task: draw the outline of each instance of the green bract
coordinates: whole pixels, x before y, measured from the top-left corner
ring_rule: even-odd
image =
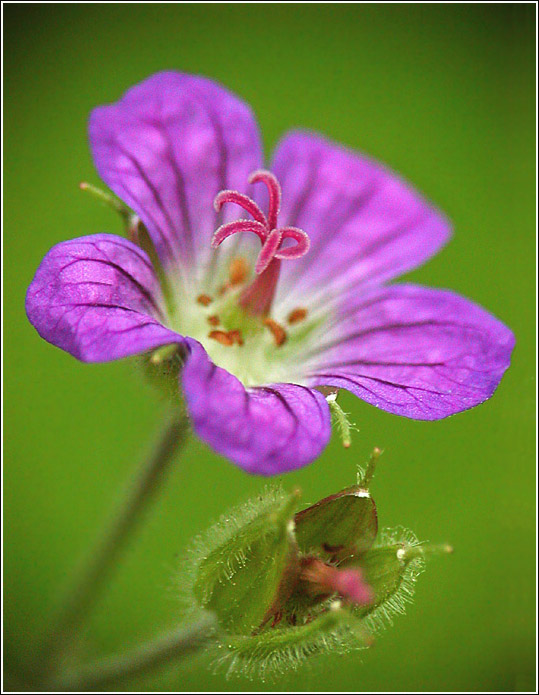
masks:
[[[376,507],[368,489],[379,451],[375,451],[365,474],[359,477],[358,483],[299,511],[299,491],[288,495],[279,489],[267,489],[259,498],[227,514],[199,540],[192,552],[189,566],[181,583],[190,609],[213,611],[220,625],[218,663],[226,668],[228,674],[265,677],[297,667],[306,657],[326,652],[339,653],[370,646],[375,631],[389,622],[394,613],[404,612],[405,603],[412,598],[415,578],[423,569],[425,555],[432,547],[419,544],[414,535],[403,529],[378,531]],[[351,575],[360,578],[368,587],[368,602],[357,603],[348,595],[340,595],[315,578],[316,577]]]
[[[377,535],[377,517],[375,504],[368,491],[358,486],[354,486],[326,498],[295,515],[296,537],[299,548],[304,553],[314,552],[325,559],[341,560],[350,556],[355,556],[371,547]]]

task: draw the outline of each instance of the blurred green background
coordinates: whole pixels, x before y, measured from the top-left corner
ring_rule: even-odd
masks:
[[[5,522],[5,660],[10,675],[31,650],[72,570],[101,527],[163,415],[160,403],[129,362],[89,366],[40,340],[24,316],[24,293],[42,256],[56,241],[101,231],[122,232],[113,214],[76,189],[80,180],[98,183],[86,144],[86,118],[94,106],[117,99],[125,89],[158,70],[170,68],[211,76],[239,94],[255,108],[269,152],[284,130],[303,125],[381,159],[411,180],[453,218],[457,234],[447,250],[410,276],[416,282],[455,289],[487,307],[512,327],[518,340],[512,365],[494,398],[479,408],[437,423],[414,422],[381,412],[344,393],[341,401],[360,428],[351,450],[344,451],[336,438],[316,464],[282,479],[285,487],[300,486],[309,503],[354,481],[356,463],[364,461],[374,444],[386,449],[374,486],[382,525],[408,525],[423,539],[452,542],[455,555],[434,559],[419,581],[415,602],[367,653],[322,659],[274,684],[236,680],[227,682],[202,659],[123,685],[121,689],[240,690],[464,691],[531,690],[535,687],[535,471],[534,286],[535,228],[535,5],[485,4],[339,5],[28,4],[5,5],[5,232],[4,236]],[[174,623],[177,613],[175,565],[188,541],[228,507],[259,491],[265,481],[247,475],[193,439],[123,560],[84,635],[88,655],[101,655]],[[6,688],[21,682],[9,676]]]

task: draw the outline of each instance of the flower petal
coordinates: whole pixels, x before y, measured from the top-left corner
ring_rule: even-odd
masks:
[[[312,386],[329,385],[347,389],[369,403],[389,412],[421,420],[436,420],[478,405],[492,396],[510,362],[510,356],[515,342],[512,332],[502,323],[480,307],[466,299],[447,291],[429,289],[412,285],[397,285],[374,290],[359,303],[342,309],[337,327],[328,333],[328,338],[309,356],[306,368]]]
[[[26,294],[26,311],[30,321],[42,338],[86,362],[102,362],[121,358],[146,351],[167,343],[183,342],[182,337],[162,325],[163,316],[162,299],[158,282],[149,259],[142,250],[127,240],[113,235],[100,234],[80,238],[58,244],[47,253],[40,265]]]
[[[89,125],[90,142],[96,167],[101,177],[114,192],[137,213],[148,229],[162,262],[166,267],[179,264],[190,266],[201,251],[209,258],[211,234],[223,223],[237,218],[237,212],[232,205],[218,215],[212,202],[219,191],[227,188],[245,192],[249,173],[261,166],[262,154],[260,138],[256,122],[249,108],[235,96],[211,80],[176,72],[160,72],[130,89],[117,103],[97,108],[91,114]]]
[[[328,443],[331,434],[329,409],[325,398],[318,391],[292,384],[276,384],[247,390],[238,379],[225,370],[216,366],[199,343],[191,339],[187,339],[190,354],[182,372],[182,385],[195,432],[218,452],[228,457],[248,472],[263,475],[275,475],[305,466],[316,458]]]
[[[281,299],[293,305],[307,294],[334,294],[360,283],[377,282],[395,277],[421,264],[438,250],[450,237],[450,226],[447,220],[402,179],[379,163],[364,156],[342,148],[312,133],[293,131],[285,136],[277,148],[271,169],[279,179],[282,187],[282,203],[279,224],[297,226],[304,230],[311,238],[311,248],[303,259],[282,268]]]

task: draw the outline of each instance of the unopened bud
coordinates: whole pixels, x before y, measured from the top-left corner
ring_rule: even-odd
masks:
[[[257,500],[229,513],[205,535],[193,553],[192,565],[185,576],[192,607],[213,611],[222,628],[221,659],[230,674],[266,677],[276,670],[280,672],[317,653],[365,648],[372,644],[372,631],[389,622],[393,613],[404,612],[405,603],[412,598],[415,579],[423,568],[425,555],[438,551],[448,552],[450,547],[421,545],[409,531],[384,532],[377,538],[378,523],[375,504],[365,486],[356,485],[328,497],[298,512],[299,490],[287,495],[280,491],[268,490]],[[376,449],[361,482],[367,486],[380,452]]]

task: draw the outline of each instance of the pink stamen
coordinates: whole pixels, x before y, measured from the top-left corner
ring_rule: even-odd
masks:
[[[248,313],[258,316],[265,316],[269,315],[278,282],[280,270],[280,261],[275,259],[269,265],[264,272],[257,276],[253,282],[242,291],[239,299],[239,303]]]
[[[281,259],[287,259],[294,260],[306,254],[310,247],[310,239],[304,231],[295,227],[286,227],[280,229],[283,239],[291,238],[297,242],[295,245],[283,248],[280,249],[275,255],[276,258]]]
[[[230,190],[223,190],[214,198],[214,207],[217,212],[219,212],[225,203],[229,202],[237,204],[250,214],[258,222],[267,227],[267,221],[264,214],[253,200],[247,196],[236,191]]]
[[[252,232],[258,235],[263,245],[266,240],[267,234],[265,225],[253,220],[239,220],[221,225],[215,232],[211,241],[211,247],[216,248],[227,238],[235,233],[244,232]]]
[[[332,588],[344,598],[349,600],[359,605],[371,603],[373,599],[373,593],[370,587],[365,583],[359,570],[357,569],[346,569],[337,571],[333,578]]]
[[[273,229],[267,237],[259,254],[255,267],[256,274],[259,275],[265,270],[276,255],[276,252],[281,243],[282,237],[282,232],[278,229]]]
[[[248,180],[251,184],[262,182],[267,186],[269,194],[269,210],[267,218],[255,202],[247,196],[236,191],[224,190],[217,195],[214,201],[214,207],[219,212],[224,204],[230,202],[238,205],[251,214],[255,221],[240,220],[222,225],[214,234],[211,242],[212,248],[216,248],[225,239],[233,234],[241,232],[255,232],[259,237],[263,245],[255,269],[257,274],[261,274],[274,258],[281,260],[285,259],[292,260],[302,256],[309,250],[310,242],[308,235],[301,229],[294,227],[277,228],[277,220],[280,208],[281,194],[280,185],[275,175],[266,170],[257,170],[250,175]],[[292,238],[297,244],[280,249],[283,239]]]
[[[276,228],[278,216],[280,210],[281,196],[281,187],[275,175],[266,170],[258,170],[249,175],[248,182],[251,184],[262,182],[267,186],[269,195],[269,208],[267,220],[270,230]]]
[[[253,200],[244,194],[230,190],[222,190],[214,200],[214,208],[219,212],[225,203],[235,203],[251,214],[254,220],[240,220],[224,224],[214,233],[211,243],[212,248],[217,248],[227,237],[240,232],[253,232],[260,238],[262,245],[255,267],[255,272],[259,276],[252,285],[244,290],[240,298],[240,304],[246,309],[255,314],[265,314],[269,313],[279,274],[281,260],[292,260],[300,258],[309,250],[310,240],[307,234],[301,229],[294,227],[279,228],[277,224],[281,199],[281,187],[275,175],[266,170],[257,170],[249,176],[249,183],[264,183],[267,187],[269,195],[269,209],[267,218]],[[281,248],[284,239],[291,239],[296,242],[294,245]]]
[[[374,598],[373,590],[364,580],[360,568],[348,569],[339,569],[333,566],[329,565],[314,557],[305,557],[303,561],[303,567],[301,573],[301,578],[307,585],[307,590],[313,595],[323,595],[329,593],[337,593],[344,599],[359,605],[371,603]]]

